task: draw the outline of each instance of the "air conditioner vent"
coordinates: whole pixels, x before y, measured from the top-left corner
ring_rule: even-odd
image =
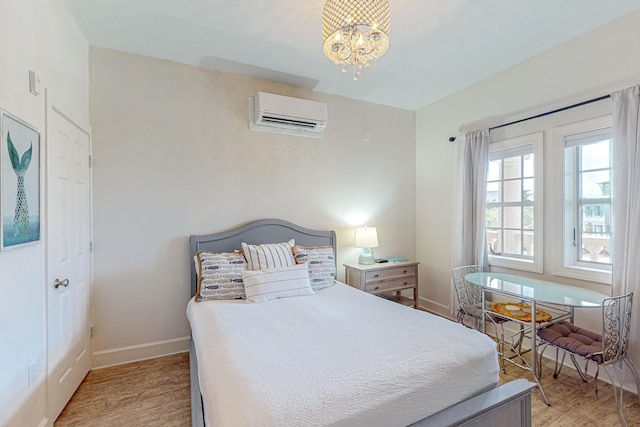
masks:
[[[312,129],[318,127],[317,123],[313,122],[305,121],[275,117],[267,116],[263,116],[262,121],[264,123],[269,123],[280,124],[288,126],[300,126],[306,128],[310,128]]]

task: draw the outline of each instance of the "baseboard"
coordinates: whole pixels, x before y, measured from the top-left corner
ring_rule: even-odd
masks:
[[[97,369],[150,359],[188,351],[190,337],[184,337],[175,339],[137,345],[102,351],[97,351],[92,354],[92,369]]]
[[[426,311],[442,316],[449,317],[449,305],[445,305],[429,299],[424,297],[419,297],[418,299],[419,307],[423,308]]]

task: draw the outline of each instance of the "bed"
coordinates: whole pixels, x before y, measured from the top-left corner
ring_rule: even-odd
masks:
[[[295,296],[254,303],[236,299],[197,301],[193,297],[186,308],[193,334],[190,347],[192,414],[192,426],[280,426],[285,425],[380,426],[460,426],[530,426],[530,396],[533,384],[525,380],[517,380],[498,387],[498,365],[495,345],[488,337],[454,322],[368,294],[337,281],[329,286]],[[242,243],[257,245],[293,241],[300,247],[336,248],[336,237],[333,231],[311,230],[282,220],[267,219],[255,221],[221,233],[190,237],[190,260],[200,251],[230,253],[241,248]],[[198,295],[198,274],[195,265],[191,276],[191,296]]]

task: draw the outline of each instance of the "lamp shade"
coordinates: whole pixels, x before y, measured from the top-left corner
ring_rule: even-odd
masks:
[[[378,247],[378,240],[377,231],[375,227],[366,227],[362,227],[356,228],[355,233],[355,239],[354,246],[360,248],[371,248]]]

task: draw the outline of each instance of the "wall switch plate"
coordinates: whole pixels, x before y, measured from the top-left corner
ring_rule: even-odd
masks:
[[[32,94],[38,96],[41,92],[41,86],[40,77],[37,75],[35,71],[31,70],[29,72],[29,89]]]

